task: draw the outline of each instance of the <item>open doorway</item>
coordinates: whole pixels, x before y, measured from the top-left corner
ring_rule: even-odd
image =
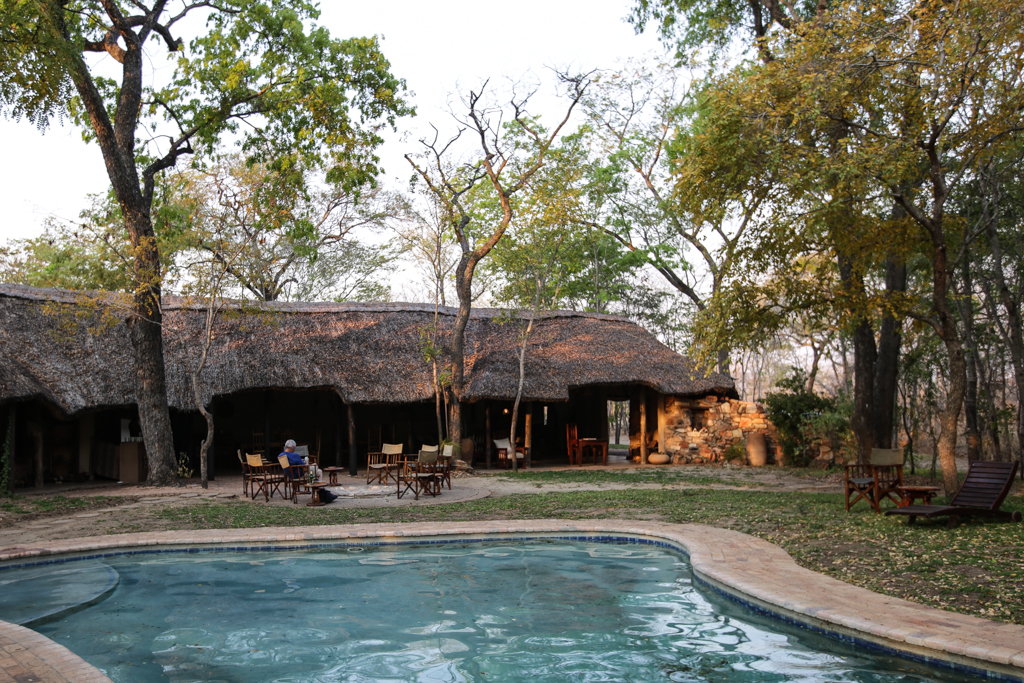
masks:
[[[617,400],[609,399],[607,403],[608,423],[609,450],[621,450],[628,453],[630,441],[630,401],[626,399]]]

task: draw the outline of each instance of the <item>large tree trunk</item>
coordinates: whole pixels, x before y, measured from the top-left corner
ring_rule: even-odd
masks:
[[[993,271],[998,291],[998,297],[1006,315],[1006,326],[1011,360],[1013,367],[1018,400],[1017,419],[1018,454],[1021,477],[1024,481],[1024,334],[1022,330],[1021,309],[1020,302],[1009,289],[1003,270],[1003,254],[1001,240],[994,224],[990,222],[987,229],[994,267]]]
[[[973,287],[970,264],[970,254],[966,254],[962,268],[963,289],[958,299],[960,306],[960,315],[964,328],[965,360],[965,399],[964,406],[966,435],[969,463],[979,460],[981,453],[981,438],[978,414],[978,356],[977,341],[974,328],[974,313],[972,301]]]
[[[938,455],[942,470],[944,490],[947,496],[953,495],[959,487],[955,458],[955,451],[960,411],[966,390],[966,372],[965,355],[958,339],[954,338],[948,341],[944,340],[947,352],[949,365],[949,388],[946,399],[946,404],[939,417],[940,433],[938,444]]]
[[[77,58],[70,66],[69,74],[79,94],[82,106],[89,119],[104,159],[108,177],[122,211],[132,247],[135,286],[132,313],[128,323],[136,364],[135,396],[146,449],[150,485],[168,485],[176,482],[176,464],[166,394],[162,333],[162,314],[160,304],[160,257],[150,215],[151,199],[143,195],[135,157],[136,123],[142,96],[142,53],[138,37],[129,31],[121,33],[125,44],[121,90],[115,117],[112,121],[103,100],[83,61]]]
[[[874,334],[869,320],[860,312],[854,311],[858,321],[853,334],[854,362],[853,408],[851,418],[851,429],[857,437],[859,462],[865,463],[869,461],[870,453],[875,444],[874,412],[874,394],[875,368],[877,357]],[[853,262],[841,253],[838,258],[840,277],[844,287],[859,295],[863,289],[863,284],[855,272]]]
[[[891,310],[886,310],[883,315],[880,327],[873,389],[874,429],[874,447],[883,448],[890,448],[894,446],[893,437],[895,430],[895,411],[897,399],[902,320],[893,316]],[[886,264],[886,298],[890,299],[896,292],[905,292],[907,276],[906,264],[889,259]]]
[[[146,448],[149,471],[148,484],[156,486],[172,485],[177,482],[172,432],[167,402],[162,333],[162,313],[159,304],[159,285],[136,294],[133,314],[128,323],[136,363],[135,395],[143,437]]]
[[[944,490],[947,496],[952,496],[959,487],[955,457],[958,422],[966,391],[966,366],[964,350],[949,305],[950,279],[944,235],[939,228],[932,230],[933,252],[932,260],[933,272],[933,304],[937,324],[935,328],[947,351],[949,374],[949,387],[946,398],[946,404],[940,415],[940,433],[938,445],[938,454],[942,469]]]
[[[207,428],[207,433],[201,445],[200,456],[200,469],[201,487],[208,490],[208,465],[209,451],[214,439],[214,422],[213,415],[201,405],[200,410],[206,422]]]
[[[464,340],[465,332],[471,312],[472,300],[471,283],[475,264],[470,255],[464,253],[456,270],[456,291],[459,301],[459,306],[452,332],[450,347],[452,375],[451,384],[451,400],[449,408],[449,420],[448,433],[449,439],[458,448],[462,438],[461,427],[461,399],[464,388]]]

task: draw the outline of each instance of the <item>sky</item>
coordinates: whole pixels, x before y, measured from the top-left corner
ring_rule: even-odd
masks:
[[[418,150],[417,140],[428,132],[431,122],[444,132],[455,132],[449,106],[458,106],[457,92],[476,87],[486,78],[498,85],[525,79],[542,82],[542,89],[530,110],[551,119],[563,112],[560,104],[548,94],[553,92],[551,68],[573,71],[612,69],[626,60],[663,53],[653,32],[637,36],[625,19],[633,3],[629,0],[519,0],[514,3],[474,3],[451,0],[379,0],[358,2],[331,0],[323,1],[320,22],[336,37],[375,35],[382,37],[382,50],[392,65],[392,73],[405,80],[418,116],[400,122],[398,133],[389,134],[381,155],[388,183],[404,189],[412,172],[402,154]],[[99,149],[83,142],[79,130],[54,124],[42,134],[29,123],[0,119],[0,136],[7,156],[19,161],[0,165],[0,203],[5,208],[0,225],[0,242],[40,235],[47,217],[73,221],[88,204],[88,194],[106,192],[108,182]]]

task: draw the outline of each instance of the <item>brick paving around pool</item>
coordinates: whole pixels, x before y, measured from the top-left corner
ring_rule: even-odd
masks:
[[[0,550],[0,561],[44,561],[65,553],[88,553],[176,546],[290,544],[343,542],[364,543],[414,542],[498,535],[611,536],[640,538],[676,547],[688,554],[697,580],[733,599],[786,620],[877,650],[901,653],[922,661],[951,665],[969,673],[1005,680],[1024,681],[1024,627],[940,610],[872,592],[799,567],[784,550],[760,539],[734,531],[700,525],[678,525],[653,522],[532,520],[503,522],[382,524],[219,530],[151,532],[42,542]],[[87,683],[109,681],[102,673],[60,645],[31,630],[0,621],[0,683]]]

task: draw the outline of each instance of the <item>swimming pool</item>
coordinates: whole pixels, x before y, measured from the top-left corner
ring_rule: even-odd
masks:
[[[180,552],[127,555],[87,560],[76,573],[76,561],[0,573],[5,595],[20,595],[23,622],[38,614],[34,628],[101,669],[115,681],[577,681],[976,681],[899,659],[869,655],[841,643],[765,618],[694,586],[688,561],[675,551],[653,545],[536,539],[413,546],[346,546],[280,550]],[[66,611],[49,609],[41,580],[14,572],[61,573]],[[76,576],[81,574],[83,605],[71,606]],[[116,572],[116,586],[103,584],[104,570]],[[0,605],[0,619],[6,619],[12,609],[9,598]]]

